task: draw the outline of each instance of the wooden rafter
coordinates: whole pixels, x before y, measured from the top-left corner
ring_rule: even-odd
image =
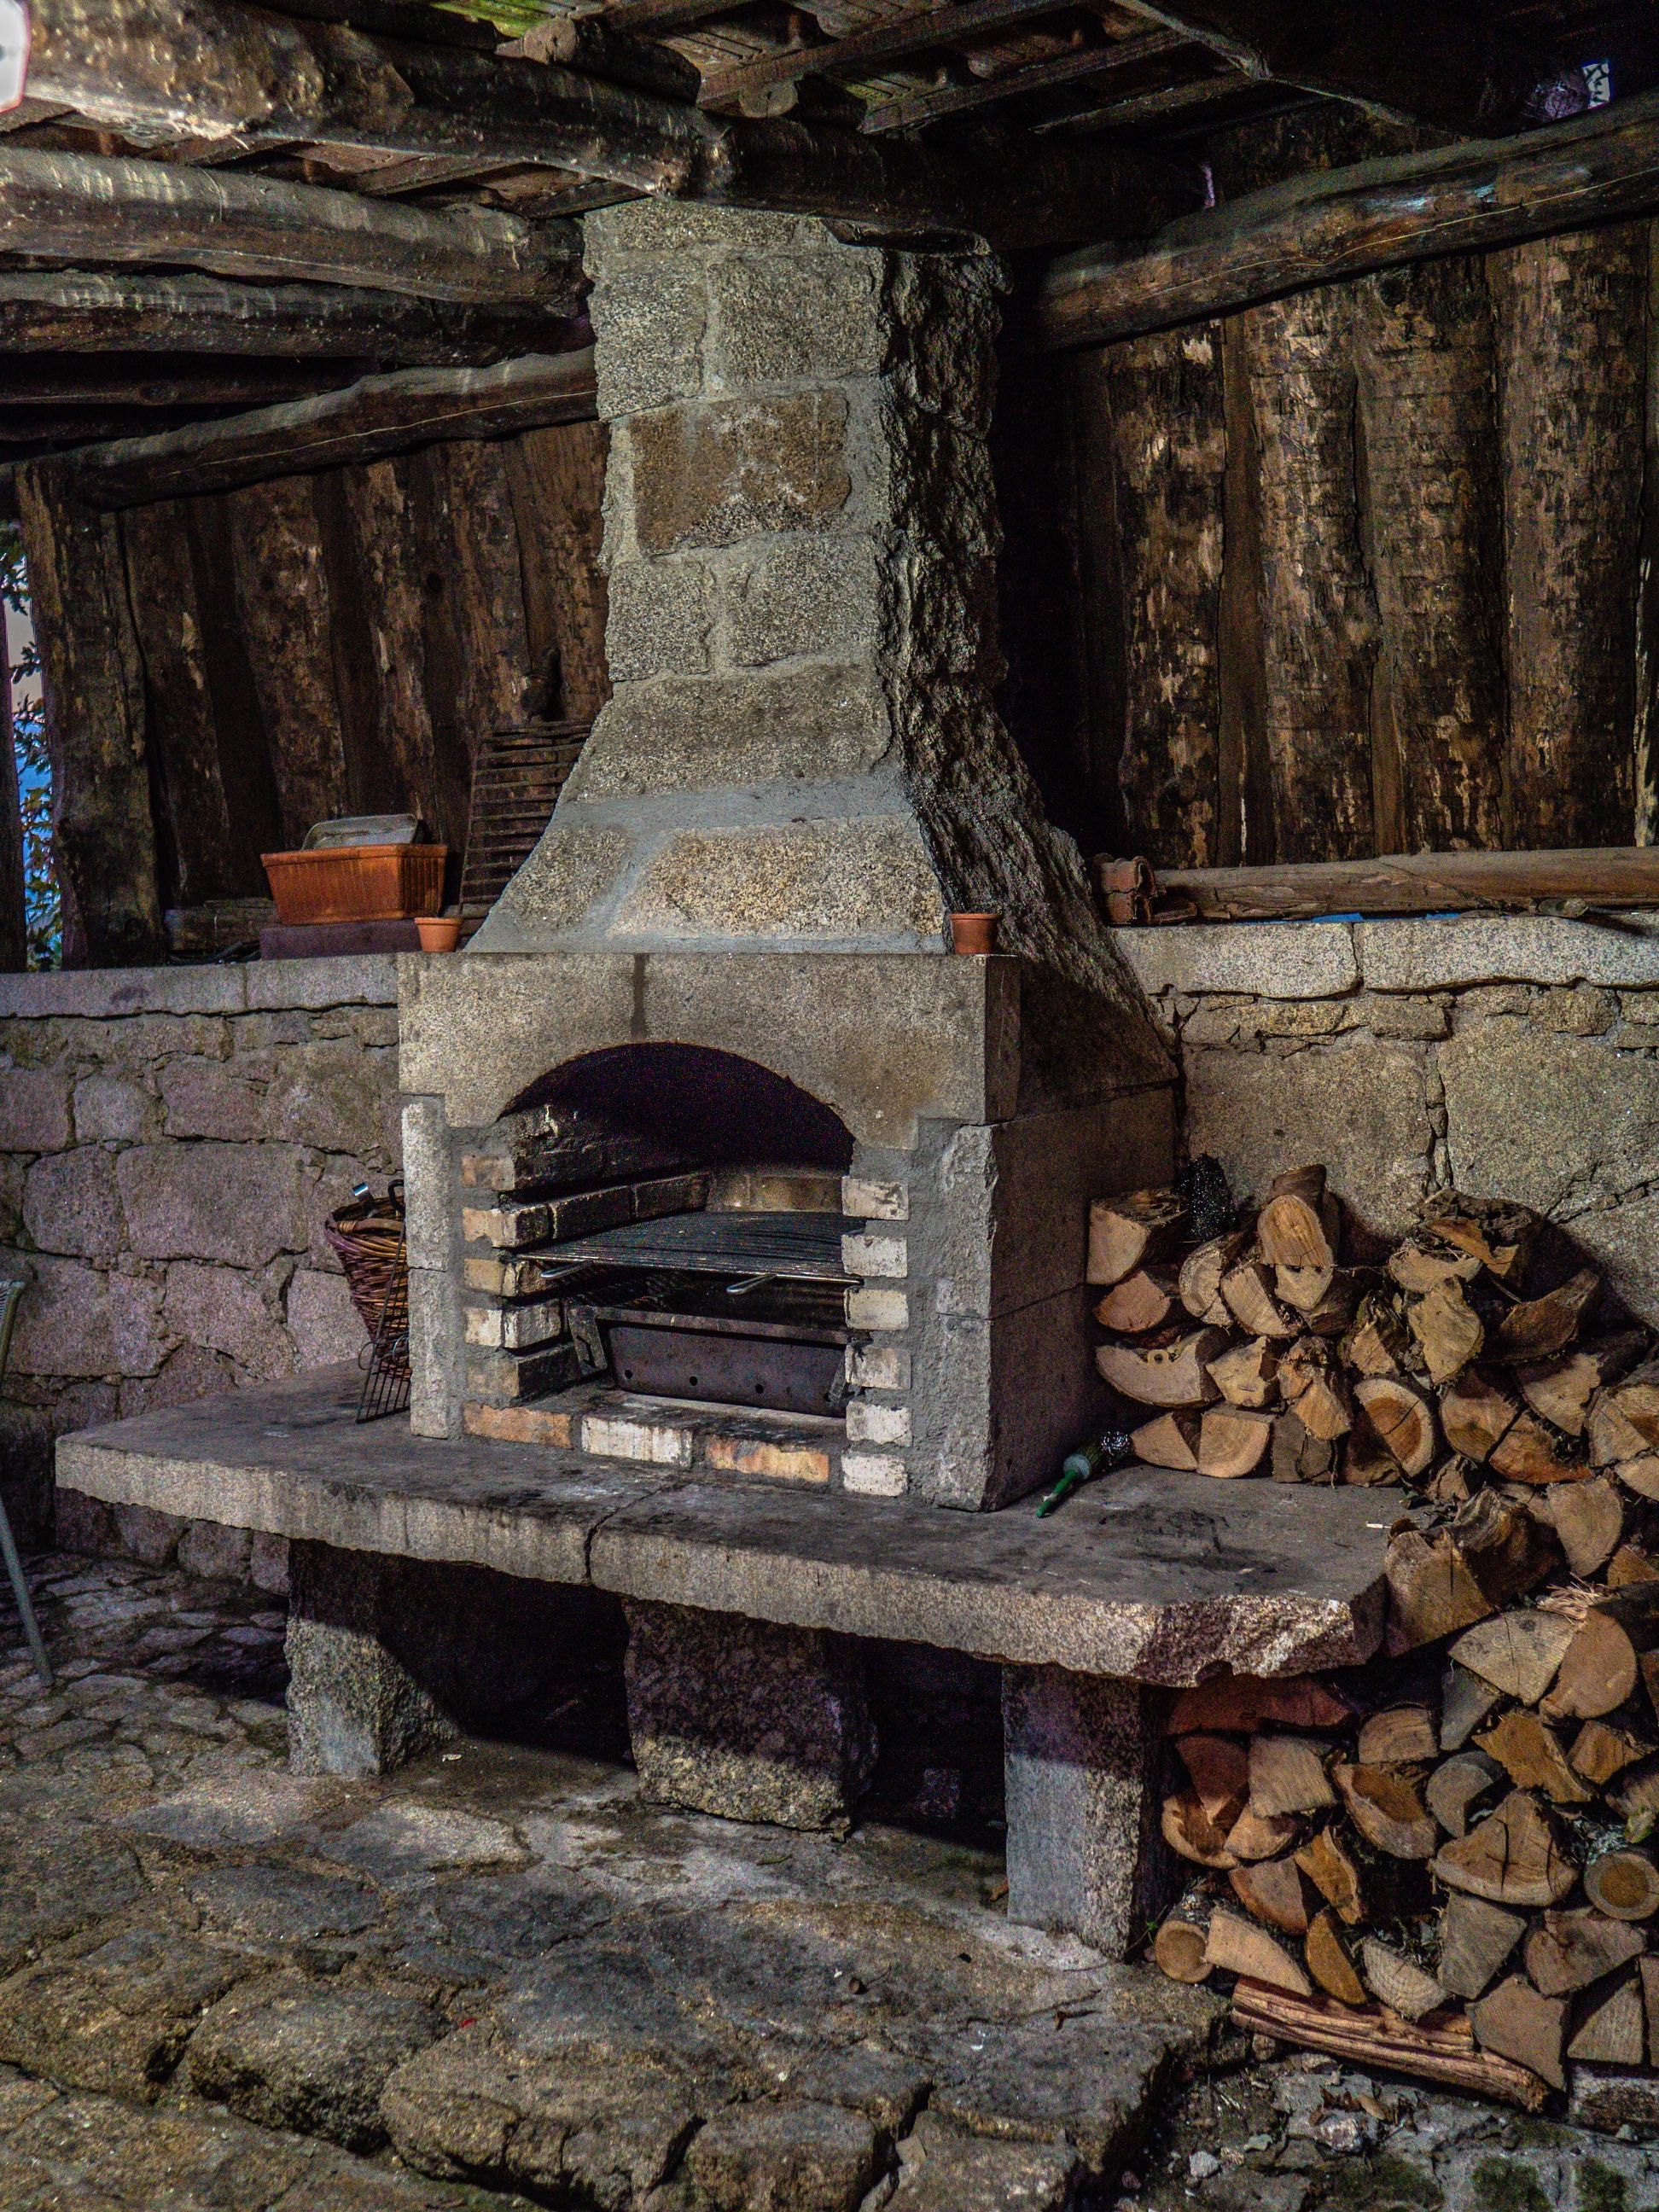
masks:
[[[1056,0],[957,0],[957,3],[914,9],[842,37],[753,58],[704,78],[699,98],[703,106],[725,107],[744,96],[811,75],[843,76],[854,70],[871,70],[925,52],[958,46],[1000,29],[1055,13]]]
[[[1650,94],[1577,122],[1513,137],[1356,165],[1275,186],[1170,226],[1145,253],[1114,258],[1114,248],[1069,255],[1051,267],[1038,305],[1038,331],[1051,348],[1099,343],[1195,320],[1313,286],[1438,256],[1478,251],[1659,209],[1659,94]]]
[[[76,453],[74,458],[76,496],[89,507],[108,509],[231,488],[275,476],[362,463],[432,443],[505,437],[554,423],[592,418],[596,405],[592,347],[553,356],[532,356],[481,369],[423,371],[366,379],[341,391]]]
[[[1247,94],[1260,96],[1272,90],[1257,82],[1231,74],[1213,74],[1152,91],[1094,106],[1083,112],[1041,119],[1031,126],[1036,134],[1078,134],[1137,126],[1172,115],[1182,114]],[[1299,105],[1304,101],[1293,96],[1288,104]]]
[[[160,353],[193,352],[435,365],[477,363],[557,343],[561,321],[538,312],[471,308],[341,286],[242,284],[191,273],[0,270],[0,352],[11,356],[26,350]]]
[[[1054,160],[1012,179],[988,165],[791,120],[764,123],[722,118],[556,67],[274,15],[236,0],[36,0],[30,88],[99,124],[137,134],[296,139],[395,155],[477,157],[554,166],[636,191],[831,218],[884,232],[971,235],[1010,246],[1075,236],[1085,206],[1127,234],[1143,233],[1158,195],[1180,196],[1184,184],[1115,156],[1095,157],[1087,167]]]
[[[860,128],[872,135],[914,127],[945,114],[964,112],[1024,94],[1104,76],[1152,60],[1189,43],[1178,33],[1152,31],[1143,37],[1083,47],[974,82],[926,88],[872,108]]]
[[[1546,70],[1545,58],[1480,26],[1473,9],[1441,0],[1122,0],[1133,12],[1203,42],[1245,75],[1280,82],[1362,106],[1383,115],[1462,132],[1510,126],[1519,120],[1522,100]]]
[[[130,159],[107,160],[0,144],[0,251],[45,263],[185,265],[222,275],[361,286],[468,304],[539,303],[550,313],[569,313],[580,296],[580,245],[574,230],[464,207],[439,211],[377,203],[355,194],[234,171],[206,170]]]

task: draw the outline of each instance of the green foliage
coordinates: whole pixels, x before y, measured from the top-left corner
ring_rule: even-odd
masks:
[[[25,925],[28,963],[33,969],[54,968],[61,963],[61,902],[54,865],[51,769],[46,745],[44,720],[38,706],[13,716],[13,745],[22,825]],[[27,579],[20,532],[15,523],[0,523],[0,603],[13,612],[26,617],[29,611]],[[39,653],[32,634],[9,672],[14,686],[39,675]]]

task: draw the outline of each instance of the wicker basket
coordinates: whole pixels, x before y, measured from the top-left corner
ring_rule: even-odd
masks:
[[[388,1294],[407,1283],[404,1204],[394,1188],[382,1198],[366,1197],[350,1201],[329,1216],[325,1224],[325,1237],[341,1261],[351,1299],[372,1340],[375,1336]]]
[[[388,845],[344,847],[262,854],[279,921],[287,926],[404,919],[437,915],[442,903],[443,876],[448,848],[445,846]]]

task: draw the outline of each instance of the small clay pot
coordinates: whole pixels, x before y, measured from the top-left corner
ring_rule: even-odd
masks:
[[[438,915],[416,917],[416,924],[422,951],[428,952],[453,952],[459,942],[461,923],[460,916]]]
[[[951,921],[953,951],[959,954],[984,956],[995,952],[1000,913],[991,912],[952,914]]]

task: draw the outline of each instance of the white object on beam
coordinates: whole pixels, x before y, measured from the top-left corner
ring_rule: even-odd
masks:
[[[27,0],[0,0],[0,114],[19,106],[24,98],[31,45],[31,27]]]

